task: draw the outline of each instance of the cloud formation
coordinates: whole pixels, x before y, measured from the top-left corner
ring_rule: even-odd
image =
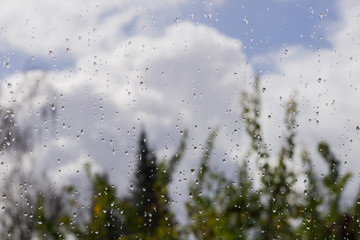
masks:
[[[40,172],[45,171],[55,182],[60,182],[83,171],[82,164],[87,161],[93,162],[95,168],[108,170],[113,180],[124,194],[127,190],[129,176],[133,174],[137,138],[142,127],[147,130],[150,144],[165,159],[173,153],[182,131],[189,129],[188,151],[179,169],[187,174],[196,166],[202,145],[211,130],[221,127],[216,145],[216,159],[230,158],[236,162],[244,150],[235,143],[244,143],[245,139],[240,118],[239,97],[241,91],[250,89],[254,74],[253,67],[242,51],[241,39],[229,38],[212,27],[185,21],[176,21],[176,9],[191,2],[167,0],[150,2],[151,1],[78,1],[71,4],[44,1],[35,5],[26,1],[7,1],[0,9],[0,19],[2,23],[0,52],[10,48],[38,57],[60,62],[72,58],[72,64],[67,68],[46,71],[31,71],[13,74],[2,80],[2,103],[7,104],[15,100],[21,102],[21,96],[27,95],[23,84],[40,84],[38,88],[39,97],[35,102],[29,103],[28,110],[21,113],[24,120],[31,119],[38,129],[45,129],[41,139],[33,149],[33,155]],[[282,134],[282,120],[285,101],[296,91],[299,102],[299,145],[315,152],[314,146],[322,139],[329,141],[341,158],[348,162],[345,166],[346,170],[360,169],[356,159],[360,153],[356,147],[359,143],[357,103],[359,99],[359,52],[360,32],[355,30],[359,18],[360,4],[349,0],[341,2],[339,22],[330,27],[328,38],[333,46],[329,49],[319,49],[312,51],[299,46],[289,46],[267,58],[276,71],[262,75],[263,119],[265,126],[265,137],[272,142],[272,147],[277,151],[278,136]],[[36,108],[41,102],[52,108],[56,117],[49,116],[45,122],[37,117]],[[187,184],[177,182],[183,175],[178,174],[173,192],[184,192]],[[216,4],[226,4],[220,0]],[[15,21],[13,15],[20,16]],[[316,165],[322,166],[318,159]]]
[[[331,48],[308,50],[298,46],[288,46],[280,52],[274,53],[271,62],[275,67],[276,71],[264,75],[262,83],[266,90],[264,94],[264,116],[269,114],[273,116],[270,120],[265,119],[267,136],[275,142],[281,128],[277,126],[283,117],[278,115],[289,96],[296,94],[299,102],[299,109],[298,120],[299,124],[298,133],[298,141],[300,145],[313,153],[313,157],[316,161],[317,168],[320,172],[324,170],[324,165],[316,153],[316,144],[323,140],[328,141],[337,155],[342,161],[343,170],[353,172],[355,182],[359,182],[357,177],[359,173],[360,165],[357,160],[360,152],[356,146],[360,145],[359,134],[359,114],[357,110],[360,99],[359,91],[360,87],[360,71],[358,67],[360,60],[360,32],[356,30],[356,24],[360,17],[360,4],[355,1],[342,1],[339,5],[341,20],[329,28],[327,37],[331,43]],[[354,191],[352,183],[347,195],[352,195]]]

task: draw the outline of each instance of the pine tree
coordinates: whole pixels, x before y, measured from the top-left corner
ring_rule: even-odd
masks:
[[[157,160],[155,154],[148,148],[146,135],[144,131],[140,134],[139,147],[137,158],[137,168],[135,175],[133,195],[133,202],[137,210],[138,225],[137,228],[143,233],[147,235],[153,235],[155,232],[159,224],[160,218],[158,210],[160,206],[159,205],[159,199],[156,190],[156,186],[158,175],[157,164]]]

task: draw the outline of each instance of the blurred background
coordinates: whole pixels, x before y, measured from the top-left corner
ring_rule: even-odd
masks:
[[[322,179],[331,171],[319,152],[319,142],[326,142],[333,152],[339,177],[351,172],[352,178],[341,189],[340,209],[345,209],[353,204],[357,196],[360,170],[360,164],[357,159],[360,153],[360,118],[359,107],[360,67],[360,32],[357,27],[360,20],[360,3],[354,0],[336,1],[306,1],[290,0],[232,1],[224,0],[204,1],[172,0],[150,1],[139,0],[105,1],[31,1],[15,0],[0,2],[0,69],[1,161],[0,170],[3,181],[3,211],[13,208],[7,203],[12,192],[14,204],[25,197],[22,189],[49,188],[55,195],[72,185],[77,192],[78,203],[91,205],[95,176],[105,176],[116,190],[116,196],[133,196],[132,187],[139,171],[142,140],[146,139],[147,146],[160,164],[168,164],[181,153],[175,164],[171,180],[167,186],[170,201],[169,206],[179,225],[189,223],[189,215],[184,209],[191,192],[190,185],[201,178],[201,161],[207,153],[209,138],[213,144],[209,165],[231,179],[236,179],[243,162],[248,162],[249,177],[255,190],[263,187],[263,163],[256,161],[257,157],[249,154],[249,146],[262,158],[260,149],[264,140],[268,156],[265,160],[274,167],[290,137],[284,137],[290,132],[296,134],[290,148],[295,152],[287,156],[292,165],[287,168],[296,173],[303,171],[302,153],[305,149],[311,157],[315,175]],[[11,239],[17,239],[6,226],[11,226],[11,218],[3,217],[2,231]],[[293,188],[302,193],[307,186],[303,176],[299,176]],[[261,122],[261,132],[251,131],[251,123]],[[283,118],[291,110],[297,121],[287,121],[292,117]],[[34,189],[33,204],[41,204]],[[244,113],[247,106],[254,111],[254,115]],[[288,105],[292,98],[296,104],[296,109]],[[182,141],[186,141],[186,147],[181,148]],[[195,237],[196,231],[187,236]],[[258,150],[253,145],[257,140]]]

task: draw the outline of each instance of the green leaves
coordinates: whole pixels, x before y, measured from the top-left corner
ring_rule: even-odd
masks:
[[[147,139],[145,133],[142,133],[139,140],[139,146],[135,178],[133,182],[134,186],[132,191],[129,196],[118,196],[116,187],[110,184],[105,174],[93,174],[91,170],[91,164],[84,165],[92,190],[92,194],[90,200],[90,207],[87,214],[90,218],[82,218],[69,216],[72,220],[67,222],[66,226],[69,232],[78,239],[144,239],[148,240],[153,239],[178,239],[180,235],[180,230],[173,214],[169,207],[171,200],[168,194],[168,185],[171,181],[172,175],[186,148],[186,133],[184,136],[177,151],[170,161],[158,164],[156,155],[149,149]],[[72,194],[74,188],[70,186],[65,189],[68,194]],[[71,203],[76,203],[76,200],[72,200]],[[80,209],[76,205],[74,209]]]
[[[253,95],[244,92],[241,103],[243,108],[242,117],[245,124],[245,128],[250,140],[250,144],[242,163],[238,168],[238,179],[227,178],[209,165],[209,159],[213,146],[214,138],[216,134],[212,132],[207,141],[207,146],[203,153],[195,182],[190,185],[191,198],[186,204],[190,222],[186,229],[197,239],[324,239],[329,237],[333,239],[341,239],[345,236],[358,236],[359,232],[355,232],[356,227],[352,225],[350,216],[351,208],[347,211],[342,210],[339,205],[343,190],[351,176],[349,173],[340,176],[339,168],[340,162],[331,151],[327,143],[323,142],[318,145],[319,153],[328,164],[328,174],[323,178],[323,182],[319,181],[313,168],[313,164],[307,152],[303,151],[300,156],[296,156],[296,134],[298,125],[296,121],[297,109],[295,98],[291,98],[286,104],[284,121],[285,131],[282,138],[284,142],[278,154],[270,154],[263,136],[260,120],[261,113],[260,88],[260,80],[256,77]],[[256,186],[253,180],[256,176],[250,175],[248,163],[252,159],[256,160],[257,169],[254,171],[259,173],[260,186]],[[304,172],[293,172],[299,166],[294,162],[296,158],[302,160]],[[303,191],[298,190],[298,179],[303,179],[306,187]],[[360,216],[359,204],[354,208]]]
[[[249,142],[242,161],[233,165],[236,175],[228,176],[213,164],[223,159],[216,159],[214,151],[218,129],[211,132],[202,148],[202,153],[197,169],[191,169],[194,179],[188,187],[189,198],[185,205],[189,222],[181,226],[170,206],[171,200],[168,189],[174,178],[175,171],[187,150],[186,146],[188,133],[184,131],[178,147],[174,154],[169,160],[159,161],[154,151],[150,148],[145,132],[141,133],[139,138],[136,168],[132,183],[132,190],[128,195],[119,196],[116,187],[110,183],[106,174],[97,174],[92,172],[90,163],[84,166],[90,185],[89,204],[84,207],[77,197],[79,193],[74,186],[64,186],[60,195],[50,191],[39,191],[31,194],[21,192],[29,203],[24,201],[20,202],[29,211],[25,217],[12,209],[3,210],[15,223],[18,218],[22,221],[24,230],[16,231],[11,224],[5,225],[7,218],[1,222],[21,239],[35,236],[39,239],[119,239],[129,240],[136,239],[187,239],[191,236],[197,239],[346,239],[360,239],[360,228],[358,222],[360,218],[360,193],[352,206],[345,210],[341,205],[343,191],[352,176],[348,173],[341,173],[340,161],[332,151],[329,144],[324,141],[313,147],[327,164],[328,170],[321,179],[314,168],[309,152],[304,150],[297,156],[296,136],[298,129],[296,118],[298,114],[296,99],[292,97],[285,105],[283,142],[278,153],[270,152],[268,148],[269,144],[265,141],[261,118],[260,77],[255,78],[253,93],[243,93],[241,104],[243,110],[241,115]],[[7,194],[4,201],[9,202],[8,206],[17,206],[16,194]],[[0,148],[4,148],[4,143],[0,143]],[[6,123],[11,127],[11,121]]]
[[[260,95],[260,79],[257,75],[254,82],[254,95],[249,95],[248,93],[244,92],[242,96],[241,104],[242,108],[242,119],[245,123],[246,131],[251,140],[251,149],[255,150],[259,158],[267,158],[269,155],[267,147],[263,139],[262,126],[261,128],[260,119],[261,106]]]

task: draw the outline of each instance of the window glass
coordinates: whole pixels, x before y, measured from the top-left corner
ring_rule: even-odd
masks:
[[[1,192],[0,239],[311,239],[360,239],[359,216],[359,164],[360,124],[359,120],[360,36],[357,25],[360,19],[360,4],[357,0],[332,1],[320,0],[315,2],[298,0],[244,1],[216,0],[212,1],[166,0],[98,1],[37,1],[13,0],[0,3],[0,153]]]

